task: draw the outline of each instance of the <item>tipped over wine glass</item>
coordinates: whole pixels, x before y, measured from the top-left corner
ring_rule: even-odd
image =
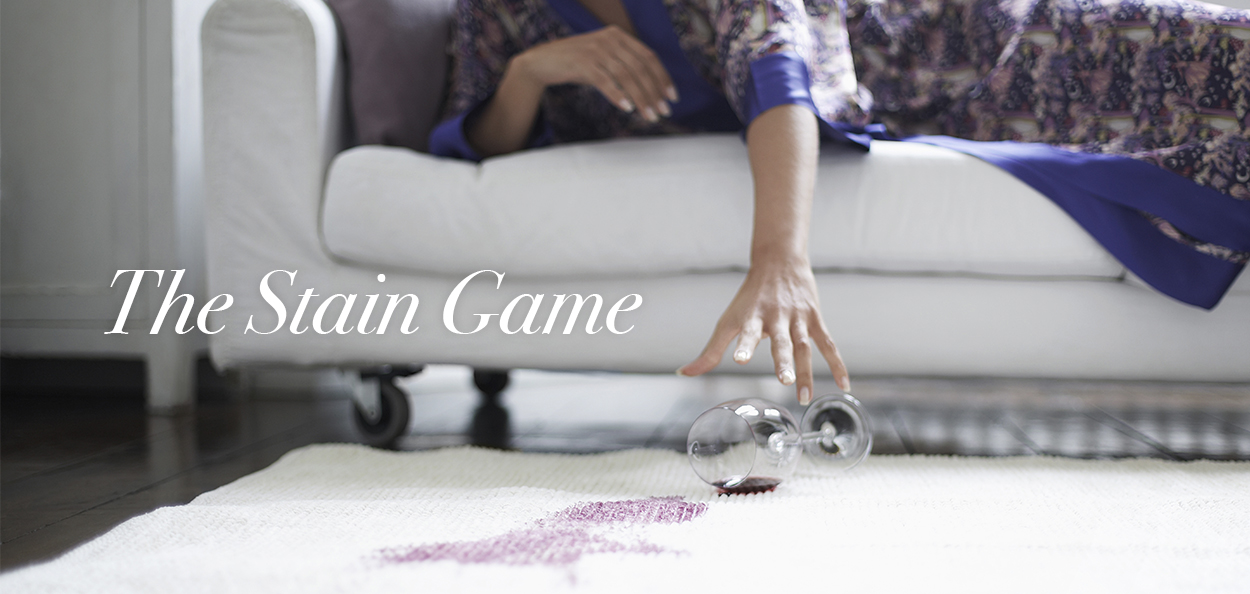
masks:
[[[868,418],[861,403],[849,394],[840,393],[821,397],[810,405],[799,422],[781,405],[759,398],[738,399],[722,403],[704,412],[692,425],[687,439],[687,452],[692,468],[701,479],[726,494],[754,493],[772,491],[795,471],[804,450],[823,465],[845,471],[855,466],[869,455],[872,445],[872,434]]]

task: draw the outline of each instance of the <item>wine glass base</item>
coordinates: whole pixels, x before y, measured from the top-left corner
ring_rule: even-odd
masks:
[[[872,432],[867,415],[860,402],[850,395],[845,393],[824,396],[811,404],[799,424],[805,436],[804,450],[825,466],[849,470],[870,455],[872,444]],[[829,437],[814,437],[823,433]],[[806,435],[813,435],[814,439],[807,439]]]

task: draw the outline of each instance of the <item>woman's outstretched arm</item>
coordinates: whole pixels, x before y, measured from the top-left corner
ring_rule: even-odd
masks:
[[[677,372],[688,376],[699,375],[715,368],[735,335],[739,338],[733,359],[739,363],[748,363],[763,335],[770,338],[775,371],[781,383],[794,386],[801,405],[810,402],[813,387],[812,346],[818,348],[843,390],[849,390],[849,375],[823,321],[817,289],[808,254],[808,236],[820,136],[815,115],[807,108],[790,104],[772,108],[755,118],[747,129],[748,152],[754,181],[755,211],[749,270],[746,280],[720,319],[703,353]]]

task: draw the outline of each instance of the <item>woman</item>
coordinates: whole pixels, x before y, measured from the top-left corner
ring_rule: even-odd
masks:
[[[474,160],[556,142],[634,135],[744,130],[754,182],[755,214],[749,273],[699,357],[678,372],[695,376],[713,369],[736,336],[735,362],[749,362],[763,337],[769,337],[776,375],[806,405],[811,396],[813,345],[844,389],[850,389],[847,371],[823,321],[807,251],[808,222],[821,137],[867,148],[871,136],[886,138],[884,123],[895,135],[934,131],[955,137],[914,137],[910,140],[950,146],[998,164],[1053,198],[1144,280],[1184,301],[1212,308],[1250,256],[1250,114],[1250,14],[1178,0],[1159,5],[1123,0],[1104,5],[1092,0],[932,0],[860,0],[848,8],[838,0],[566,0],[459,0],[449,116],[431,135],[431,152]]]

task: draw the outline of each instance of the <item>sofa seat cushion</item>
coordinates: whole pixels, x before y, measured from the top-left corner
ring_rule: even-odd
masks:
[[[326,246],[335,256],[361,264],[419,272],[456,274],[488,268],[519,276],[652,275],[746,268],[754,208],[746,148],[735,134],[706,135],[616,140],[549,147],[488,160],[479,165],[392,148],[363,146],[339,154],[331,166],[324,199],[323,230]],[[928,145],[876,141],[868,154],[830,145],[822,150],[812,217],[810,249],[813,268],[901,273],[958,273],[1033,276],[1121,277],[1125,270],[1061,210],[1034,190],[991,165],[960,153]]]

